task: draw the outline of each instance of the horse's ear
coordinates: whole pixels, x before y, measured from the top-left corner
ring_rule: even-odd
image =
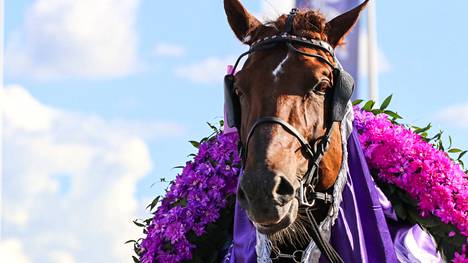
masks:
[[[360,14],[366,6],[370,0],[367,0],[355,8],[351,10],[336,17],[327,23],[327,34],[328,42],[334,47],[335,47],[341,44],[345,37],[351,30],[356,23],[358,19]]]
[[[256,28],[261,25],[261,22],[247,11],[238,0],[224,0],[224,6],[228,21],[232,29],[239,40],[246,44],[251,44],[252,37],[247,34],[251,33]]]

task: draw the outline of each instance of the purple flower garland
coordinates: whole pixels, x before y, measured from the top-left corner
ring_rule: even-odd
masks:
[[[355,106],[355,124],[363,150],[370,168],[377,171],[379,178],[404,190],[413,198],[417,200],[420,213],[423,217],[432,214],[441,219],[445,223],[455,225],[463,236],[468,237],[468,179],[461,167],[450,159],[445,152],[436,149],[417,134],[401,125],[393,124],[385,114],[374,115]],[[220,217],[220,212],[226,205],[227,196],[235,194],[239,171],[239,157],[237,151],[237,133],[223,134],[221,133],[200,145],[198,153],[192,162],[188,162],[182,172],[178,175],[155,213],[153,220],[146,228],[146,238],[140,243],[140,263],[153,263],[155,259],[160,263],[175,263],[191,259],[195,244],[191,244],[188,238],[190,233],[200,236],[204,234],[206,226],[216,221]],[[455,252],[453,262],[468,262],[466,244],[460,253]]]
[[[140,244],[141,255],[140,262],[145,263],[153,263],[155,259],[160,263],[175,263],[191,259],[193,250],[197,245],[189,243],[188,236],[192,231],[197,237],[203,235],[207,225],[216,221],[220,215],[220,210],[226,206],[228,196],[234,194],[236,190],[239,171],[239,157],[237,151],[237,134],[231,134],[220,134],[205,142],[200,144],[198,153],[192,162],[187,162],[181,174],[178,175],[155,213],[153,221],[146,229],[147,236]]]

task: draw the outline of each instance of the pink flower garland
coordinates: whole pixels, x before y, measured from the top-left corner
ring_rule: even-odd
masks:
[[[404,190],[413,198],[417,200],[421,216],[432,214],[438,217],[445,223],[451,223],[458,229],[463,236],[468,237],[468,177],[458,164],[454,163],[445,152],[438,150],[415,133],[403,126],[394,124],[383,114],[376,115],[355,107],[355,124],[363,150],[370,168],[378,171],[379,177],[385,181],[395,185]]]
[[[453,260],[453,263],[468,263],[468,257],[466,256],[468,253],[468,249],[466,244],[462,246],[462,250],[461,253],[455,252]]]

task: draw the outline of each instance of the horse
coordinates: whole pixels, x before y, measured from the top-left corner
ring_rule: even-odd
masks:
[[[233,71],[225,77],[225,91],[228,108],[228,121],[230,126],[236,127],[239,133],[243,172],[238,188],[237,199],[258,232],[268,236],[276,252],[276,262],[299,262],[295,252],[305,248],[312,238],[331,262],[344,262],[328,242],[324,241],[317,229],[317,224],[325,218],[330,208],[335,183],[344,159],[343,142],[340,126],[346,106],[349,102],[353,87],[352,77],[341,68],[333,52],[336,47],[343,44],[346,36],[352,29],[367,4],[367,0],[355,8],[327,22],[323,14],[313,10],[294,10],[288,15],[283,15],[274,21],[262,23],[245,9],[239,0],[224,0],[224,7],[230,27],[239,40],[251,48],[236,61],[236,68],[241,57],[248,56],[242,68],[237,72]]]

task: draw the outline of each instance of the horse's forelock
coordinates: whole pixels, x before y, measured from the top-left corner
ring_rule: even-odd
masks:
[[[327,25],[325,16],[317,10],[301,10],[295,15],[293,23],[294,34],[302,37],[311,38],[315,38],[319,37],[322,41],[327,41],[327,37],[326,33],[327,29]],[[283,32],[285,31],[286,23],[288,15],[282,15],[274,21],[269,21],[265,23],[265,26],[271,26],[277,29],[278,31]]]

